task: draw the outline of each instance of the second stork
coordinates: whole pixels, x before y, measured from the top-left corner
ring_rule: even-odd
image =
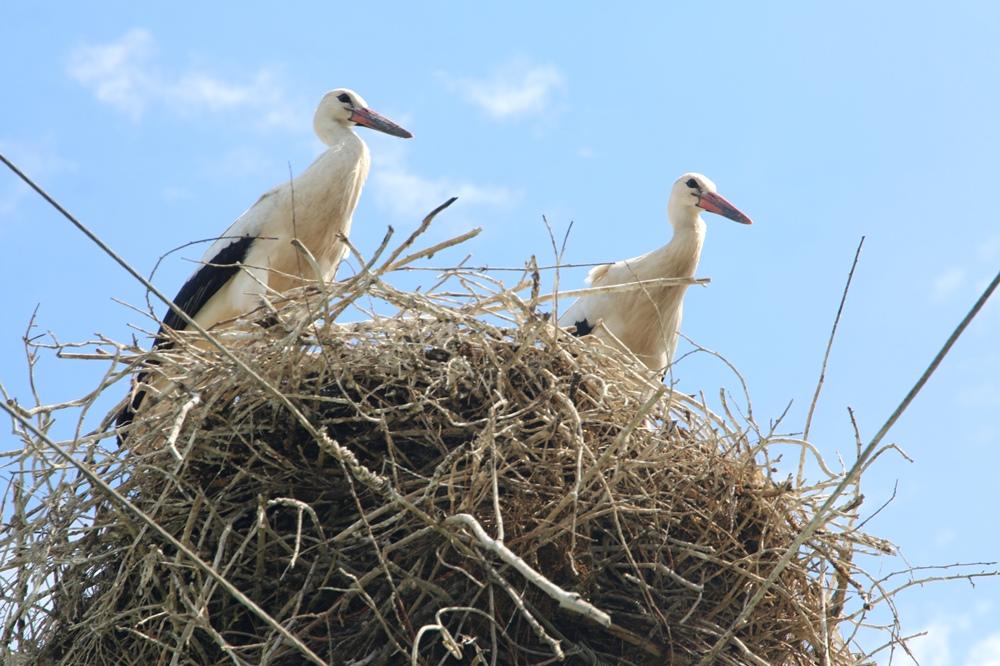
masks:
[[[651,370],[662,373],[672,361],[682,316],[683,297],[687,286],[650,286],[622,292],[598,293],[580,297],[560,318],[560,326],[573,327],[577,336],[591,334],[608,342],[626,348]],[[700,215],[702,211],[716,213],[742,224],[752,224],[751,219],[717,193],[715,184],[704,175],[687,172],[675,181],[668,201],[668,216],[673,229],[673,237],[667,245],[641,256],[596,267],[590,271],[587,280],[592,287],[609,286],[659,278],[689,278],[694,276],[704,241],[706,226]]]

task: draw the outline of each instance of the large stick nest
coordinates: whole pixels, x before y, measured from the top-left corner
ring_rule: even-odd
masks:
[[[139,359],[157,376],[161,397],[148,399],[122,449],[110,454],[93,443],[79,449],[135,507],[129,510],[83,481],[68,483],[33,525],[33,576],[49,595],[10,624],[25,658],[60,664],[305,664],[308,651],[333,664],[427,663],[541,664],[550,662],[629,664],[696,663],[717,647],[712,664],[855,664],[838,628],[850,590],[851,556],[866,537],[828,524],[808,540],[740,626],[733,623],[814,511],[820,491],[771,481],[766,440],[749,422],[717,417],[691,398],[651,381],[623,354],[562,332],[512,291],[496,288],[487,296],[484,280],[458,273],[465,296],[400,292],[367,273],[329,288],[318,313],[291,306],[269,316],[268,326],[249,324],[219,333],[219,339],[301,411],[298,417],[274,393],[192,334],[178,334],[173,349]],[[138,518],[137,507],[198,555],[296,638],[291,641]],[[349,304],[368,306],[378,298],[398,313],[352,324],[331,323]]]

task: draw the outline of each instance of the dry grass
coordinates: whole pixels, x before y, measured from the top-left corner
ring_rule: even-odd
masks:
[[[144,409],[121,451],[94,437],[77,437],[61,446],[130,502],[127,506],[57,458],[43,436],[15,421],[24,445],[10,460],[20,469],[5,497],[9,522],[0,538],[5,574],[0,610],[8,659],[22,663],[145,664],[451,663],[530,664],[554,663],[694,664],[720,645],[712,664],[855,664],[864,656],[851,642],[875,601],[891,603],[891,594],[856,566],[857,553],[890,553],[889,545],[854,529],[861,494],[846,498],[805,541],[758,602],[749,601],[843,475],[829,470],[818,482],[794,484],[772,478],[772,449],[798,446],[827,470],[810,444],[763,431],[748,417],[714,415],[701,403],[647,379],[619,352],[570,337],[537,314],[537,275],[530,271],[510,290],[484,274],[456,268],[427,292],[401,292],[384,281],[385,275],[433,252],[406,253],[412,238],[380,266],[270,312],[268,327],[248,322],[217,334],[228,353],[204,348],[195,334],[180,334],[172,351],[156,353],[155,371],[171,379],[170,388]],[[72,404],[19,410],[45,432],[62,408],[87,408],[116,377],[111,370],[97,391]],[[350,306],[370,313],[370,321],[334,323]],[[898,640],[895,622],[884,628],[888,645]],[[125,348],[99,340],[105,351]]]

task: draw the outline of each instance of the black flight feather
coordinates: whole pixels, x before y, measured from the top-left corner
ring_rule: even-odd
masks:
[[[256,240],[256,236],[244,236],[226,246],[196,271],[184,284],[174,299],[174,304],[190,317],[194,318],[201,309],[236,273],[247,256],[251,245]],[[170,307],[164,317],[152,348],[169,348],[170,342],[165,338],[166,329],[183,330],[187,327],[187,322]],[[145,395],[145,391],[137,390],[130,402],[123,407],[116,417],[116,426],[120,428],[130,424]],[[140,383],[146,380],[147,373],[140,372],[136,381]],[[124,436],[120,434],[118,438],[119,447],[124,443]]]
[[[222,287],[234,276],[249,253],[249,248],[257,238],[253,236],[244,236],[224,247],[193,274],[184,284],[174,299],[174,303],[185,313],[193,318]],[[183,330],[187,327],[187,322],[171,308],[164,317],[154,343],[154,349],[165,346],[164,334],[166,329]]]
[[[575,330],[572,334],[576,337],[582,337],[588,335],[593,331],[593,327],[586,318],[574,323]]]

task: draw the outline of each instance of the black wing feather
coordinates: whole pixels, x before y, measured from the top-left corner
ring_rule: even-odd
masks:
[[[200,310],[240,268],[240,263],[245,259],[256,236],[244,236],[226,246],[220,251],[187,280],[175,297],[174,302],[180,309],[191,317],[195,316]],[[184,330],[188,323],[172,309],[168,309],[153,344],[153,348],[168,348],[171,342],[165,338],[165,329]],[[139,389],[116,415],[116,426],[120,428],[131,423],[145,396],[145,391]],[[140,372],[136,381],[140,383],[146,381],[147,372]],[[125,434],[119,434],[118,439],[119,448],[124,444]]]
[[[223,248],[184,283],[173,302],[187,315],[194,317],[201,309],[236,273],[249,252],[249,248],[256,239],[256,236],[245,236],[231,243]],[[172,309],[168,309],[154,342],[154,347],[165,347],[164,329],[183,330],[187,327],[187,322]]]
[[[592,332],[594,328],[585,317],[583,320],[577,321],[574,325],[575,329],[572,334],[576,337],[582,337],[588,335]]]

